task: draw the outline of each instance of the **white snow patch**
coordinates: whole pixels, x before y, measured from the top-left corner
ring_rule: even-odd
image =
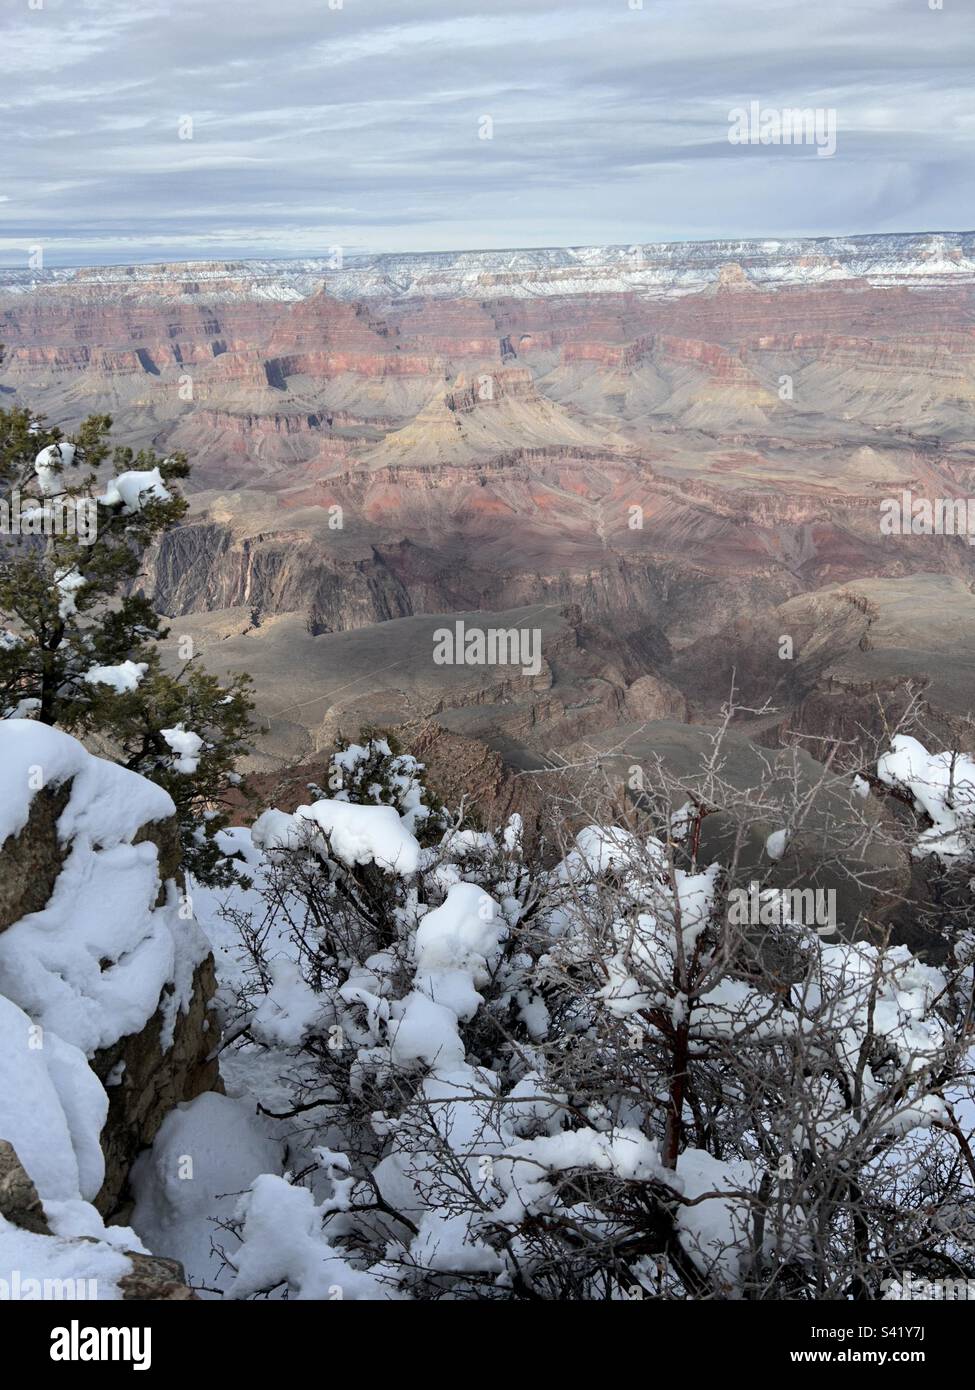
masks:
[[[165,486],[158,467],[151,470],[134,470],[125,472],[112,479],[105,494],[97,500],[106,507],[122,506],[123,514],[130,515],[139,512],[149,501],[167,501],[172,498]]]
[[[137,663],[127,660],[122,663],[110,666],[96,666],[85,672],[82,678],[87,684],[97,684],[109,686],[120,694],[136,690],[148,669],[148,663]]]
[[[199,735],[186,729],[184,724],[180,723],[173,728],[160,730],[161,734],[174,754],[173,765],[176,771],[186,775],[192,775],[197,771],[204,742]]]

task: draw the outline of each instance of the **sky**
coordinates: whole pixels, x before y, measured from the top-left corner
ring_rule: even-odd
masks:
[[[0,264],[17,267],[237,257],[281,257],[374,251],[418,251],[975,228],[975,0],[466,0],[3,0],[0,10]],[[808,108],[835,113],[836,155],[823,157],[813,144],[732,144],[732,111],[758,101],[761,109]]]

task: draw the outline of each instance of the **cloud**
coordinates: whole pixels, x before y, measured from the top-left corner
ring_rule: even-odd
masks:
[[[967,229],[975,225],[975,198],[970,179],[975,123],[970,87],[975,31],[960,0],[933,11],[926,0],[693,0],[380,0],[215,0],[180,8],[158,0],[41,0],[39,10],[25,3],[5,33],[5,83],[0,95],[5,155],[0,208],[0,261],[24,265],[29,247],[43,246],[47,265],[171,257],[316,254],[329,247],[406,250],[897,230]],[[766,106],[835,108],[838,152],[828,161],[807,146],[734,146],[728,142],[729,110],[755,99]]]

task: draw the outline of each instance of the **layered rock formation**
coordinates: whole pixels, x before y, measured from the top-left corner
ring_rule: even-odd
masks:
[[[339,267],[316,261],[122,268],[0,280],[0,339],[8,345],[0,385],[68,427],[90,410],[109,410],[126,441],[188,451],[194,466],[190,518],[149,557],[145,586],[204,650],[254,668],[266,718],[281,733],[269,757],[304,756],[327,739],[332,686],[304,679],[346,661],[345,635],[369,633],[340,706],[401,721],[436,715],[436,688],[457,732],[547,751],[579,721],[589,729],[625,718],[713,717],[735,678],[774,690],[783,711],[765,740],[840,728],[833,711],[847,631],[813,595],[868,580],[889,592],[910,632],[892,641],[921,659],[930,574],[975,584],[975,550],[964,536],[884,535],[881,502],[902,492],[964,501],[975,480],[975,258],[970,234],[908,236],[364,258]],[[573,614],[574,669],[555,663],[551,690],[532,692],[528,714],[492,671],[451,683],[430,661],[428,642],[384,662],[380,628],[399,653],[399,627],[434,614],[506,613],[534,606]],[[901,699],[876,669],[841,686],[858,700]],[[577,683],[588,651],[585,679],[605,683],[559,702],[559,682]],[[778,658],[778,637],[792,634],[806,654],[790,667]],[[494,725],[472,725],[471,705],[502,709]],[[817,646],[808,642],[808,620],[821,621]],[[283,721],[289,703],[312,713]],[[936,716],[950,714],[932,686]]]

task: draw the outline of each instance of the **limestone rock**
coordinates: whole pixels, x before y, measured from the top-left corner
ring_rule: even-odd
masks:
[[[38,1192],[31,1178],[21,1164],[13,1147],[8,1141],[0,1139],[0,1216],[22,1229],[37,1234],[50,1234],[50,1229]]]
[[[687,719],[687,702],[683,694],[668,682],[654,675],[644,675],[633,682],[626,690],[624,702],[624,713],[630,721],[670,719],[682,722]]]
[[[163,1003],[141,1031],[121,1039],[112,1047],[95,1053],[91,1065],[104,1084],[114,1073],[122,1072],[117,1084],[108,1086],[109,1110],[101,1140],[106,1162],[105,1182],[94,1203],[105,1216],[115,1210],[124,1194],[129,1168],[136,1155],[152,1142],[165,1116],[180,1102],[191,1100],[208,1090],[221,1089],[218,1060],[210,1057],[219,1042],[219,1033],[210,1006],[216,990],[213,956],[209,955],[196,969],[188,1012],[178,1014],[170,1048],[163,1047],[164,1009]]]
[[[118,1286],[122,1293],[123,1301],[197,1301],[197,1295],[185,1282],[185,1274],[182,1266],[178,1261],[156,1256],[148,1256],[126,1250],[133,1271],[119,1280]]]

